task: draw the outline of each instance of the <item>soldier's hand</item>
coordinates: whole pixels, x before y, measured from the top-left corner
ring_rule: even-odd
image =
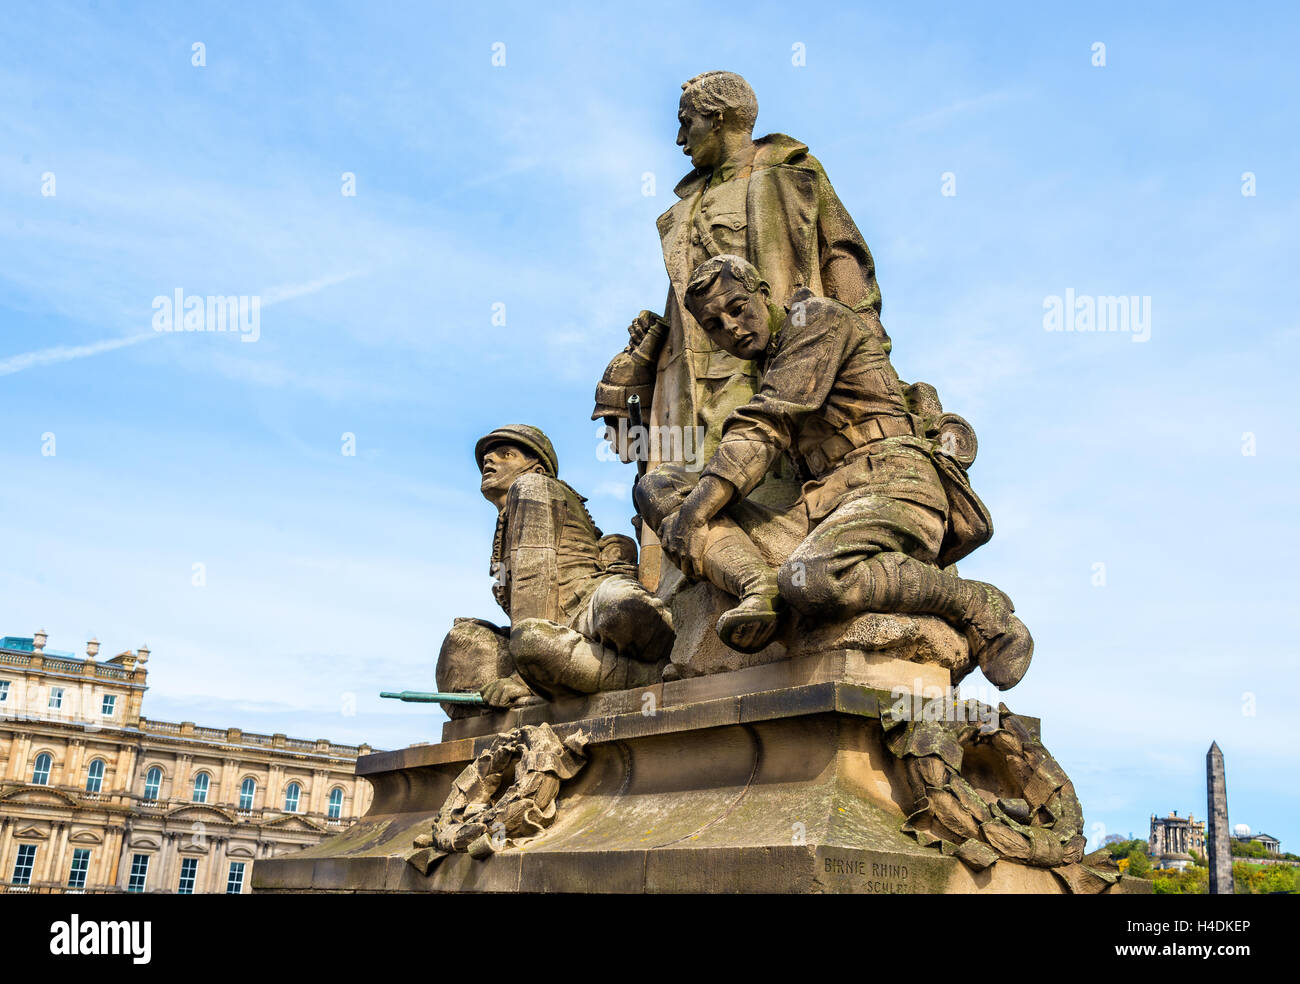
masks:
[[[505,707],[524,697],[532,695],[532,690],[514,678],[506,677],[493,681],[481,689],[480,694],[489,706],[496,707]]]
[[[666,518],[661,527],[659,534],[662,549],[679,568],[686,577],[693,580],[703,579],[702,561],[707,531],[706,524],[695,522],[690,515],[679,509]]]
[[[647,310],[642,310],[628,327],[630,339],[630,348],[635,348],[641,344],[647,334],[654,325],[663,320],[659,315]]]

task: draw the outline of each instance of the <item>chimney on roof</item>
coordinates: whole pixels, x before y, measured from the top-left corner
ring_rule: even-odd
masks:
[[[33,642],[33,651],[40,654],[43,650],[47,640],[47,634],[42,628],[34,633]]]
[[[87,642],[86,649],[87,656],[92,660],[96,659],[99,649],[99,643],[97,639],[93,637]]]

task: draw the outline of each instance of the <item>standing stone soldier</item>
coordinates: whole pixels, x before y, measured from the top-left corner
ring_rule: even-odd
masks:
[[[962,470],[943,460],[918,424],[879,337],[847,306],[804,289],[794,294],[789,308],[771,302],[768,285],[754,266],[739,256],[721,255],[699,265],[686,290],[686,302],[697,321],[721,349],[757,365],[762,383],[756,395],[727,418],[718,448],[698,475],[670,463],[642,476],[635,489],[638,511],[658,533],[664,550],[689,578],[707,579],[740,600],[718,620],[717,633],[731,648],[754,653],[772,638],[787,603],[805,617],[827,621],[867,611],[934,614],[963,630],[987,679],[1004,690],[1024,674],[1032,654],[1032,639],[1006,595],[995,587],[941,570],[986,540],[992,529]],[[726,508],[757,488],[776,456],[789,452],[806,481],[793,511],[807,534],[777,572]],[[954,529],[953,519],[965,520],[973,502],[984,524]]]
[[[699,460],[712,454],[728,413],[749,400],[757,386],[754,365],[716,345],[700,327],[684,304],[686,284],[698,263],[721,254],[741,255],[765,272],[774,301],[784,303],[799,287],[843,302],[863,321],[864,329],[889,350],[890,341],[880,321],[881,297],[869,248],[821,166],[804,144],[780,132],[752,139],[759,104],[750,85],[735,72],[709,71],[683,82],[678,115],[680,126],[676,141],[695,167],[673,189],[680,200],[657,219],[669,285],[663,316],[643,310],[629,327],[632,374],[609,372],[597,397],[597,414],[614,428],[630,393],[639,393],[647,424],[673,439],[670,445]],[[653,585],[658,577],[658,545],[644,539],[642,574]],[[674,457],[652,443],[650,466]],[[788,463],[778,461],[773,474],[787,475]]]
[[[480,691],[489,706],[501,707],[536,693],[545,696],[628,688],[658,681],[675,639],[668,610],[635,579],[635,543],[622,535],[603,536],[586,510],[583,497],[557,477],[558,463],[552,444],[539,428],[510,424],[496,429],[478,441],[474,452],[482,473],[481,493],[499,509],[491,562],[495,598],[511,619],[508,630],[477,619],[458,619],[442,645],[437,667],[437,688],[447,692]],[[450,716],[465,714],[464,705],[446,705]]]
[[[670,285],[662,320],[644,311],[631,326],[632,348],[640,348],[647,330],[662,321],[665,329],[654,342],[660,351],[644,353],[654,359],[649,424],[705,429],[704,453],[711,453],[728,413],[752,397],[756,384],[753,364],[718,347],[700,328],[683,303],[690,274],[704,260],[724,253],[744,256],[766,273],[773,299],[782,304],[801,286],[844,303],[862,319],[864,328],[888,349],[888,338],[879,320],[881,301],[870,251],[819,163],[799,141],[780,133],[752,139],[758,108],[754,92],[742,76],[712,70],[683,83],[678,115],[680,126],[676,141],[695,167],[674,189],[680,200],[659,218],[658,227]]]

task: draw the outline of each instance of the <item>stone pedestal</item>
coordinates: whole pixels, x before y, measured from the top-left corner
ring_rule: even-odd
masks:
[[[901,831],[909,792],[903,769],[884,746],[879,714],[895,700],[892,687],[947,687],[947,669],[853,651],[838,651],[644,688],[536,705],[446,723],[443,742],[361,757],[356,771],[376,788],[371,811],[350,829],[299,854],[256,862],[252,883],[257,892],[651,892],[1062,893],[1065,889],[1051,871],[1003,860],[978,873]],[[587,767],[561,787],[554,824],[530,841],[480,860],[459,853],[440,859],[426,876],[404,859],[417,835],[428,830],[456,776],[500,732],[546,721],[561,738],[579,729],[590,736]],[[1127,890],[1127,878],[1109,890]]]

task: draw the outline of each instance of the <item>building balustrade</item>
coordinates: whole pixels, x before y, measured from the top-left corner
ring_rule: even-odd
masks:
[[[85,895],[122,894],[122,888],[102,886],[93,888],[73,889],[58,883],[44,882],[36,882],[26,885],[16,885],[10,882],[0,882],[0,894],[34,894],[45,895],[52,894]]]

